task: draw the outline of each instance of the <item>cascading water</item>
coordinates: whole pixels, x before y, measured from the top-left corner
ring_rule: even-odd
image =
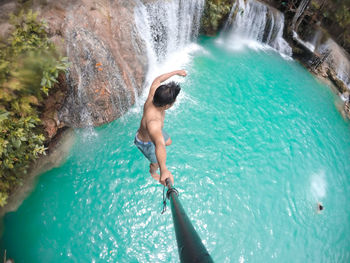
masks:
[[[298,43],[306,48],[311,52],[314,52],[315,50],[315,45],[307,41],[302,40],[297,33],[298,32],[293,31],[293,39],[298,42]]]
[[[121,73],[117,66],[111,53],[104,43],[101,41],[91,32],[82,28],[76,28],[67,33],[67,53],[71,62],[71,67],[67,77],[70,88],[67,101],[60,111],[60,119],[71,126],[76,127],[93,127],[96,121],[102,119],[107,119],[106,112],[110,111],[109,117],[116,118],[125,113],[132,103],[132,98],[133,94],[128,90],[126,85],[121,77]],[[99,71],[99,66],[103,64],[104,72]],[[106,106],[107,101],[111,106]],[[93,104],[99,104],[100,108]]]
[[[292,56],[292,49],[283,38],[284,18],[283,14],[277,10],[255,0],[238,0],[236,4],[232,8],[230,16],[225,27],[228,34],[228,41],[235,45],[243,39],[252,40],[267,44],[285,55]]]
[[[310,59],[308,63],[312,67],[318,67],[324,62],[327,64],[325,68],[327,72],[327,67],[336,74],[332,77],[335,77],[345,84],[350,91],[350,57],[348,53],[342,48],[320,27],[313,27],[307,28],[308,32],[303,34],[307,36],[303,39],[299,36],[297,32],[293,31],[293,39],[314,54],[315,58]]]
[[[343,82],[347,87],[350,91],[350,60],[348,56],[344,50],[335,42],[330,38],[315,49],[319,54],[323,54],[330,53],[327,57],[326,61],[332,69],[336,72],[337,78]]]
[[[143,4],[140,1],[135,11],[136,24],[147,46],[149,54],[159,62],[164,61],[170,53],[178,50],[184,47],[197,38],[200,24],[200,20],[204,5],[205,0],[195,0],[185,1],[181,0],[165,1],[160,0],[155,2]]]
[[[75,86],[77,87],[74,93],[72,91],[71,97],[74,97],[74,101],[75,109],[72,111],[70,111],[71,116],[74,116],[75,120],[72,121],[72,123],[84,123],[88,127],[93,127],[93,123],[91,113],[88,108],[88,97],[86,93],[85,87],[89,85],[89,70],[85,67],[80,67],[79,62],[73,51],[73,50],[77,49],[77,45],[75,44],[75,40],[76,34],[68,34],[68,44],[66,50],[67,50],[67,54],[71,61],[71,70],[67,74],[67,78],[70,86]],[[70,76],[75,72],[76,76],[77,83],[73,83],[74,77]],[[66,122],[69,122],[72,118],[68,119],[68,118],[61,117],[61,119],[65,119]],[[86,60],[89,60],[89,53],[85,53],[87,54]]]
[[[350,91],[350,66],[349,61],[348,61],[344,59],[340,61],[336,70],[337,76],[341,81],[343,81]]]
[[[311,48],[312,51],[315,51],[316,47],[318,47],[320,44],[322,40],[323,34],[321,29],[317,28],[316,27],[313,31],[313,35],[311,32],[309,39],[307,39],[306,43],[308,43]]]
[[[169,1],[161,0],[153,2],[144,3],[138,0],[138,4],[135,10],[135,21],[140,34],[145,42],[147,47],[148,57],[149,73],[157,71],[157,65],[164,63],[168,59],[170,55],[183,49],[196,39],[198,35],[200,25],[200,21],[204,7],[205,0],[175,0]]]

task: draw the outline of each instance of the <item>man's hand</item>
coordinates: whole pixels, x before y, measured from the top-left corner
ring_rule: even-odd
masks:
[[[187,72],[184,70],[177,70],[175,71],[174,71],[167,73],[161,75],[156,78],[155,79],[152,84],[150,88],[149,94],[147,99],[153,99],[154,94],[156,89],[161,85],[161,83],[165,81],[171,77],[175,75],[183,76],[183,77],[187,76]]]
[[[166,169],[167,170],[162,171],[161,169],[160,178],[160,183],[164,185],[165,187],[166,185],[166,179],[168,179],[169,178],[171,182],[172,186],[174,184],[174,180],[173,176],[170,171]]]
[[[187,72],[184,70],[179,70],[177,74],[177,75],[185,77],[186,75],[187,77]]]

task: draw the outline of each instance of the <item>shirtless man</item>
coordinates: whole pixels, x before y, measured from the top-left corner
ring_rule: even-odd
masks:
[[[173,82],[161,85],[161,83],[175,75],[184,76],[188,74],[183,70],[179,70],[161,75],[154,80],[150,88],[149,94],[143,108],[143,116],[141,120],[140,126],[136,135],[134,142],[137,147],[151,163],[149,172],[154,179],[165,185],[165,181],[168,177],[173,185],[174,181],[173,176],[166,166],[166,151],[165,146],[171,145],[172,141],[168,134],[163,130],[165,114],[165,110],[169,109],[174,103],[178,94],[179,94],[181,88],[177,83]],[[156,173],[158,168],[160,168],[160,175]]]

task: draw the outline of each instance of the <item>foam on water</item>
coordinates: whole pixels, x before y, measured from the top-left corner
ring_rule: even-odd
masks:
[[[293,60],[291,56],[283,53],[277,50],[269,45],[255,40],[243,38],[237,35],[233,35],[230,40],[230,44],[226,43],[228,41],[223,38],[219,38],[214,42],[219,46],[224,49],[230,50],[234,52],[245,52],[247,48],[248,49],[259,51],[268,52],[272,51],[276,52],[283,58],[287,60]]]
[[[138,113],[142,112],[144,103],[148,95],[150,86],[155,78],[160,75],[166,73],[176,70],[181,69],[188,70],[191,66],[192,61],[194,56],[199,53],[204,53],[206,52],[204,48],[195,43],[191,43],[181,50],[169,54],[166,60],[161,63],[156,63],[149,68],[144,86],[145,87],[140,97],[138,97],[134,106],[130,110],[131,113]],[[180,102],[175,105],[170,110],[176,109],[177,105],[183,100],[184,96],[183,93],[186,92],[182,90],[178,97],[177,102]],[[181,83],[185,81],[185,78],[178,76],[174,76],[168,81],[175,81]]]
[[[326,197],[326,193],[327,187],[326,180],[325,171],[322,170],[317,173],[312,174],[310,180],[311,178],[311,192],[314,198],[319,201],[320,200]]]
[[[255,40],[246,38],[243,38],[237,35],[233,35],[230,40],[231,43],[228,45],[227,41],[226,41],[222,38],[216,39],[216,43],[224,48],[234,51],[243,51],[247,48],[252,49],[257,51],[260,50],[262,51],[267,50],[273,50],[273,48],[272,48],[266,44],[264,44]]]

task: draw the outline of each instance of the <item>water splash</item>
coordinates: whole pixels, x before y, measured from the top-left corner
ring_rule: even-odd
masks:
[[[183,48],[197,39],[200,24],[200,20],[204,6],[204,0],[192,0],[188,1],[175,0],[171,1],[159,1],[143,4],[139,1],[138,5],[135,9],[135,21],[141,35],[146,43],[150,64],[157,62],[162,62],[167,59],[170,54]]]
[[[317,46],[317,50],[320,54],[324,54],[329,53],[329,55],[326,60],[326,61],[330,66],[336,73],[337,76],[347,87],[350,91],[350,60],[349,56],[333,39],[329,38],[328,40],[323,43],[318,47]]]
[[[148,92],[148,88],[155,77],[163,73],[185,67],[191,60],[193,53],[201,49],[198,45],[194,43],[198,36],[200,24],[200,20],[203,12],[205,0],[193,0],[185,1],[179,0],[167,1],[161,0],[144,4],[139,0],[137,0],[137,5],[135,8],[135,22],[138,30],[147,47],[148,67],[148,71],[144,85],[145,87],[144,92],[141,97],[136,99],[136,106],[131,110],[138,112],[142,110],[142,106]],[[183,79],[175,77],[175,80],[181,82]]]
[[[325,171],[322,170],[317,173],[312,174],[311,179],[311,192],[313,197],[317,200],[319,200],[325,197],[326,195],[327,184],[326,182],[325,175]]]
[[[234,46],[241,48],[242,46],[257,47],[251,42],[257,42],[266,44],[275,49],[284,55],[291,56],[292,54],[292,49],[283,38],[284,18],[283,14],[277,10],[264,4],[254,0],[242,1],[244,0],[239,0],[232,8],[228,20],[225,26],[225,29],[227,37],[227,42]]]
[[[310,51],[313,52],[315,51],[315,45],[316,41],[317,40],[313,39],[313,42],[310,42],[302,40],[297,33],[298,32],[293,31],[293,39],[306,48]]]

